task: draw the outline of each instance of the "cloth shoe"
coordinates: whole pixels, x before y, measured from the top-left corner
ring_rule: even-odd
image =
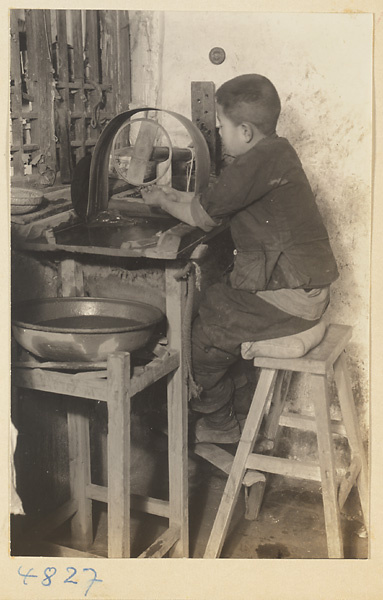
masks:
[[[227,444],[235,444],[240,440],[241,434],[240,427],[231,404],[229,404],[216,411],[197,420],[195,426],[195,442],[200,443],[204,442],[208,443]]]

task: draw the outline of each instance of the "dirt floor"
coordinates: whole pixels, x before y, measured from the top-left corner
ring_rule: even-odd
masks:
[[[250,521],[245,519],[245,492],[242,488],[220,558],[310,559],[327,557],[323,509],[319,484],[275,476],[269,476],[266,491],[258,519]],[[215,467],[191,453],[189,461],[190,557],[202,559],[227,477]],[[166,499],[168,486],[167,473],[167,438],[159,432],[144,436],[145,443],[139,444],[135,441],[133,461],[133,488],[136,493],[149,493],[153,496]],[[353,492],[342,510],[342,526],[344,534],[345,558],[368,558],[368,541],[365,535],[357,494]],[[132,512],[132,556],[138,556],[166,527],[166,521],[158,517]],[[27,528],[28,517],[17,517],[13,523],[12,555],[39,555],[38,543],[26,543],[23,533]],[[105,556],[107,549],[107,518],[105,505],[94,502],[95,541],[90,551]],[[51,540],[71,546],[68,525],[54,533]]]

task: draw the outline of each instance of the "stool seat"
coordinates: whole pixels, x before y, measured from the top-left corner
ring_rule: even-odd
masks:
[[[321,482],[329,558],[343,558],[343,544],[340,517],[340,510],[353,486],[357,485],[365,524],[368,531],[368,469],[352,394],[352,389],[346,365],[345,348],[352,335],[352,327],[344,325],[329,324],[320,343],[302,357],[290,358],[257,356],[252,359],[254,366],[262,368],[252,402],[230,470],[226,485],[209,539],[204,558],[215,558],[220,554],[246,471],[254,469],[263,473],[273,473]],[[316,432],[318,447],[318,462],[292,460],[275,456],[275,446],[282,425]],[[306,427],[306,417],[283,412],[291,378],[293,371],[310,374],[314,412],[313,423]],[[333,433],[345,434],[351,450],[351,463],[339,486],[338,484],[334,456]],[[334,427],[330,417],[329,377],[334,378],[337,389],[344,427]],[[272,450],[267,453],[254,453],[253,450],[262,424],[263,434],[272,444]],[[255,484],[252,512],[256,515],[260,507],[266,482],[262,480]]]
[[[272,339],[262,340],[255,342],[243,342],[241,346],[241,354],[244,359],[252,359],[258,357],[289,358],[295,358],[303,356],[322,341],[326,331],[326,325],[324,321],[321,321],[313,327],[301,332],[291,335]]]

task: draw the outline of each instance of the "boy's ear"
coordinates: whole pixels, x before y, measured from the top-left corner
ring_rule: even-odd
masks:
[[[241,124],[242,132],[243,136],[246,143],[250,143],[253,139],[254,133],[251,124],[247,123],[248,122],[244,122]]]

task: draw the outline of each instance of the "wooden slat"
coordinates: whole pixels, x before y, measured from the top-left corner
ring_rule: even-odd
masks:
[[[100,45],[102,49],[101,56],[101,77],[103,85],[108,84],[117,87],[119,63],[118,62],[118,49],[119,43],[117,25],[119,11],[103,10],[99,12],[100,26]],[[102,116],[106,116],[104,111],[108,111],[114,116],[117,112],[116,108],[117,102],[116,88],[114,94],[106,94],[107,105],[102,112]]]
[[[166,518],[169,518],[169,504],[167,501],[147,496],[143,496],[134,494],[131,494],[131,509],[147,513]],[[94,484],[87,485],[86,491],[87,497],[97,501],[107,503],[108,501],[108,490],[106,486],[101,486]]]
[[[114,93],[116,101],[115,109],[117,114],[128,109],[131,101],[131,71],[130,48],[129,25],[129,10],[117,11],[116,17],[117,21],[117,58],[116,62],[117,70],[116,82],[114,84]]]
[[[59,79],[66,85],[60,90],[61,100],[56,100],[56,107],[58,134],[60,145],[60,173],[62,183],[70,183],[72,175],[71,155],[70,138],[70,122],[69,85],[68,44],[67,37],[66,10],[56,10],[57,24],[57,59]]]
[[[100,63],[99,38],[98,15],[98,10],[86,10],[86,25],[85,48],[85,52],[87,60],[87,80],[95,87],[88,95],[88,112],[89,116],[93,116],[95,108],[100,99],[97,87],[101,83],[100,76]],[[97,140],[100,130],[95,128],[89,127],[89,133],[88,138],[91,140]]]
[[[75,82],[78,87],[74,97],[74,111],[71,116],[73,120],[76,111],[75,131],[76,145],[75,157],[76,155],[76,164],[85,154],[85,141],[86,137],[85,122],[86,113],[84,99],[84,64],[83,51],[82,28],[82,14],[81,10],[71,10],[73,37],[73,64],[74,78]],[[70,146],[74,146],[73,140]]]
[[[13,158],[12,163],[15,177],[24,175],[24,166],[22,158],[23,131],[22,126],[22,103],[21,82],[20,59],[19,29],[18,22],[18,10],[12,9],[10,10],[11,44],[10,52],[11,64],[11,79],[13,79],[14,85],[11,89],[12,90],[11,101],[11,109],[15,118],[12,121],[12,143],[20,149],[13,154]]]
[[[95,400],[106,401],[107,382],[102,380],[81,382],[74,380],[71,375],[64,373],[51,372],[38,369],[15,369],[14,370],[14,386],[34,389],[59,394]]]
[[[163,534],[158,537],[156,541],[143,552],[138,558],[162,558],[174,545],[179,539],[179,528],[175,526],[168,528]]]
[[[343,350],[352,336],[352,327],[344,325],[330,324],[322,341],[318,346],[301,358],[283,359],[264,357],[256,357],[253,361],[254,366],[282,370],[287,370],[317,374],[325,374],[331,371],[332,366],[334,362]]]
[[[306,431],[311,431],[316,432],[316,421],[314,417],[292,413],[282,413],[282,414],[279,420],[279,424],[284,427],[295,428],[300,429]],[[332,432],[339,435],[346,436],[346,430],[343,423],[340,421],[335,420],[331,420],[331,428]]]
[[[277,457],[257,454],[252,454],[247,458],[246,467],[248,468],[286,476],[287,477],[292,477],[306,479],[314,481],[320,481],[321,478],[319,465],[315,463],[299,461],[294,461],[290,459],[286,459]]]
[[[161,358],[159,357],[155,359],[145,367],[144,373],[132,378],[131,383],[130,392],[132,396],[143,390],[149,385],[172,372],[180,365],[179,353],[172,349],[167,356]]]
[[[108,558],[119,558],[130,557],[130,395],[129,391],[130,379],[130,354],[116,353],[108,357],[108,427],[107,446],[108,468]]]

